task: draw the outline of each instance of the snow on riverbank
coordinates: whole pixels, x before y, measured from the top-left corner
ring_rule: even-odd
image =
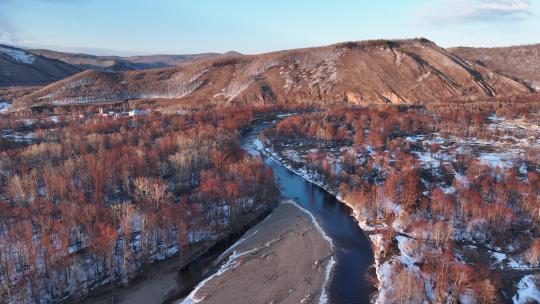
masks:
[[[538,276],[532,275],[527,275],[521,279],[517,286],[518,289],[516,295],[512,298],[513,304],[524,304],[536,302],[536,303],[540,303],[540,295],[539,284],[540,280],[539,280]]]
[[[422,273],[417,263],[422,260],[422,252],[416,249],[420,248],[417,240],[403,231],[399,226],[399,220],[395,221],[391,228],[385,223],[373,223],[368,221],[368,217],[341,196],[337,191],[332,189],[317,172],[310,172],[306,163],[298,152],[294,153],[288,151],[294,151],[289,149],[279,153],[272,148],[270,144],[256,139],[254,143],[256,149],[269,158],[279,163],[290,171],[300,176],[309,182],[324,189],[350,208],[361,229],[368,232],[374,255],[374,267],[378,281],[377,286],[378,293],[374,299],[374,303],[386,303],[391,299],[395,299],[397,293],[404,292],[395,285],[396,281],[409,280],[408,282],[419,281],[423,284],[412,286],[407,286],[403,288],[412,288],[416,290],[409,299],[412,303],[435,299],[433,283],[431,277]],[[390,229],[401,235],[394,237],[397,247],[395,251],[384,252],[390,244],[385,244],[384,232]],[[457,296],[465,303],[473,303],[475,298],[474,292],[470,290],[464,290]],[[525,265],[520,264],[517,260],[509,259],[508,266],[514,269],[524,269]],[[400,215],[399,206],[384,206],[388,210],[398,210],[393,214]],[[431,166],[438,167],[439,161],[429,161]],[[506,257],[497,256],[498,260],[507,260]]]
[[[322,304],[328,303],[328,297],[327,290],[330,278],[333,270],[335,266],[335,260],[334,256],[331,256],[330,260],[326,266],[324,283],[321,289],[320,297],[319,299],[319,303]],[[312,222],[312,223],[327,242],[329,244],[332,251],[334,250],[334,245],[332,240],[326,233],[319,224],[314,216],[308,210],[297,204],[291,201],[287,201],[283,202],[293,204],[309,216]]]
[[[239,258],[248,254],[256,251],[261,248],[253,248],[253,249],[238,253],[238,252],[234,251],[229,257],[226,263],[223,264],[216,273],[207,278],[198,284],[193,291],[189,294],[187,298],[182,301],[181,304],[189,304],[198,303],[204,300],[204,297],[200,297],[200,298],[196,296],[199,290],[209,281],[223,274],[227,271],[236,268],[239,264]],[[242,242],[245,240],[241,240]]]
[[[374,268],[376,273],[377,281],[378,281],[376,287],[379,292],[377,296],[376,301],[382,298],[381,293],[385,290],[385,286],[384,282],[391,277],[386,266],[383,267],[381,264],[381,258],[384,254],[383,250],[384,246],[383,235],[381,234],[370,234],[369,237],[372,244],[373,251],[374,255]]]

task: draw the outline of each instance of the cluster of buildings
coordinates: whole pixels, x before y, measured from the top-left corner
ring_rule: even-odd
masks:
[[[99,116],[102,117],[107,117],[118,118],[125,117],[144,116],[149,114],[152,112],[149,110],[139,110],[137,109],[128,111],[120,112],[116,112],[112,111],[104,112],[102,107],[99,110]]]

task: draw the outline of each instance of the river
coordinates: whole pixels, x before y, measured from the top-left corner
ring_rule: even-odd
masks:
[[[276,161],[263,155],[256,147],[255,142],[260,132],[271,126],[275,122],[267,121],[255,125],[249,132],[242,137],[241,144],[242,148],[250,154],[262,157],[266,166],[272,169],[284,199],[293,199],[303,207],[312,213],[325,232],[333,241],[335,252],[334,258],[336,262],[328,289],[328,295],[329,303],[369,303],[371,294],[375,291],[365,276],[373,262],[373,255],[369,240],[359,227],[357,222],[351,215],[351,209],[338,201],[335,197],[319,187],[310,183],[300,176],[293,173]],[[220,266],[210,260],[217,258],[225,249],[225,245],[211,251],[210,254],[186,269],[182,270],[179,275],[179,283],[183,281],[185,288],[181,295],[175,296],[176,301],[184,297],[192,290],[196,283],[216,272]],[[236,236],[224,244],[228,246],[239,236]]]
[[[373,256],[370,243],[356,221],[351,215],[351,209],[323,189],[307,181],[302,177],[293,173],[276,161],[261,154],[256,148],[254,142],[260,132],[272,124],[267,122],[257,126],[242,139],[242,148],[252,155],[260,155],[263,159],[266,166],[272,168],[283,197],[296,200],[300,205],[312,213],[327,234],[333,241],[336,252],[336,263],[330,285],[328,290],[330,303],[369,303],[369,296],[375,289],[365,280],[365,274],[373,263]]]

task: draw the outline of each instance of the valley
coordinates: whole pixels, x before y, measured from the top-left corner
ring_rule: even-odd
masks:
[[[447,50],[426,39],[420,39],[360,41],[252,55],[232,53],[182,57],[149,56],[129,59],[150,66],[116,69],[99,58],[47,51],[7,49],[0,59],[28,65],[44,60],[77,66],[78,71],[46,80],[0,89],[0,302],[12,303],[416,303],[526,303],[540,301],[540,96],[532,76],[473,59],[486,50]],[[151,66],[153,60],[165,61],[167,65]]]

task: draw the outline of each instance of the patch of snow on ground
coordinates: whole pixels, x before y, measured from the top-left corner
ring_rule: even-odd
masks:
[[[26,127],[32,126],[35,122],[34,120],[30,119],[24,119],[23,122]]]
[[[291,116],[299,114],[295,112],[296,113],[286,113],[275,115],[279,118],[285,118]]]
[[[260,151],[263,150],[264,147],[263,144],[259,138],[255,138],[253,142],[253,143],[255,147],[255,149]]]
[[[380,304],[384,303],[387,296],[386,294],[390,292],[394,288],[390,285],[392,274],[392,269],[391,265],[388,261],[376,267],[376,271],[379,283],[378,286],[378,290],[379,292],[375,301],[376,304]]]
[[[499,122],[504,121],[504,118],[503,117],[499,117],[495,114],[492,114],[487,117],[491,122]]]
[[[424,135],[415,135],[413,136],[409,136],[405,137],[405,140],[410,142],[414,142],[426,139]]]
[[[0,53],[3,53],[11,57],[15,60],[21,63],[28,64],[32,64],[35,60],[35,56],[28,53],[24,51],[15,49],[0,47]]]
[[[20,133],[16,132],[12,133],[3,132],[2,137],[9,140],[13,140],[15,142],[30,142],[34,141],[37,137],[34,133]]]
[[[469,290],[459,295],[459,297],[460,303],[465,304],[473,304],[477,303],[477,301],[475,297],[475,293],[473,291]]]
[[[479,158],[482,162],[489,165],[493,167],[507,168],[512,167],[512,163],[511,161],[503,160],[503,158],[501,154],[495,153],[484,153],[486,154],[482,154]]]
[[[522,175],[526,175],[527,173],[527,166],[525,162],[522,162],[520,165],[519,169],[519,173]]]
[[[436,168],[438,168],[440,164],[440,161],[437,159],[433,157],[432,153],[426,152],[422,152],[414,151],[413,153],[416,155],[421,163],[429,167]]]
[[[459,184],[463,185],[463,186],[468,188],[469,184],[468,178],[465,176],[456,172],[454,176],[454,177],[457,181]]]
[[[301,159],[298,153],[294,150],[286,150],[282,152],[284,156],[288,159],[293,161],[294,162],[301,162]]]
[[[0,114],[6,113],[11,107],[11,104],[9,102],[5,101],[0,101]]]
[[[445,194],[450,194],[455,193],[456,190],[455,189],[453,186],[449,186],[451,187],[446,187],[442,188],[442,189]]]
[[[383,238],[382,234],[370,234],[369,237],[372,245],[374,257],[374,261],[376,274],[378,281],[378,290],[381,290],[383,275],[380,265],[381,256],[384,252],[383,253],[384,245]]]
[[[411,239],[403,236],[396,236],[395,238],[398,243],[398,247],[401,253],[400,259],[401,261],[402,262],[408,266],[412,266],[416,263],[416,259],[413,257],[414,253],[412,253],[410,249],[414,247]]]
[[[516,294],[512,299],[513,303],[518,304],[524,304],[533,302],[540,303],[540,291],[537,282],[537,278],[533,275],[528,275],[523,277],[517,285],[517,290]]]
[[[523,263],[517,260],[513,257],[506,254],[502,252],[494,252],[493,251],[492,256],[496,261],[495,263],[497,267],[498,266],[515,270],[525,270],[530,269],[530,267]]]

